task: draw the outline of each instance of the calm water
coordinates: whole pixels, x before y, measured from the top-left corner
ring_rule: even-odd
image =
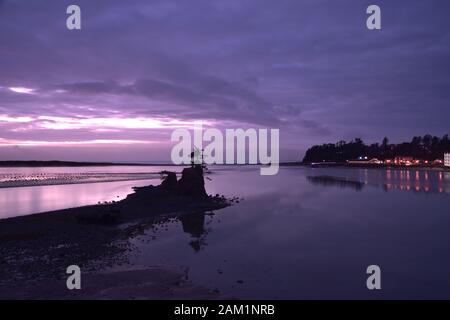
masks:
[[[101,202],[123,199],[128,194],[132,192],[132,187],[160,183],[160,177],[159,172],[163,170],[181,171],[181,167],[155,166],[108,166],[106,167],[62,167],[40,168],[6,168],[0,167],[0,219],[23,215],[67,208],[94,204]],[[24,184],[26,187],[3,188],[7,185],[19,186]],[[40,183],[44,186],[32,186]],[[107,183],[101,181],[112,181]]]
[[[236,205],[217,211],[213,215],[202,213],[185,216],[179,221],[169,221],[132,240],[138,249],[131,258],[132,262],[139,265],[171,264],[189,266],[189,277],[194,282],[239,298],[430,298],[450,298],[450,172],[403,170],[329,168],[297,168],[283,167],[277,176],[260,176],[258,168],[244,167],[215,168],[207,181],[207,192],[245,198]],[[135,186],[159,181],[138,181],[0,189],[0,216],[20,215],[53,207],[72,206],[110,200],[118,195],[122,197]],[[380,265],[382,274],[382,290],[374,292],[366,289],[366,267],[373,264]]]
[[[133,241],[140,250],[133,259],[136,264],[172,264],[189,266],[190,280],[239,298],[381,298],[450,297],[450,173],[382,170],[282,168],[277,176],[260,176],[255,169],[232,169],[216,172],[208,183],[208,191],[244,197],[239,204],[216,212],[213,216],[198,214],[185,217],[182,222],[168,223]],[[373,264],[380,265],[382,273],[382,291],[374,292],[366,289],[366,267]]]

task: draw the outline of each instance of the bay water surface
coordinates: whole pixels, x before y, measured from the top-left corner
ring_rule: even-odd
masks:
[[[136,248],[130,258],[133,265],[183,265],[189,269],[189,280],[233,297],[253,299],[348,298],[450,298],[450,172],[428,170],[284,167],[274,176],[260,176],[258,167],[218,166],[206,177],[207,193],[240,197],[240,202],[219,211],[194,213],[177,220],[169,220],[149,229],[131,241]],[[149,179],[106,182],[7,188],[0,188],[0,218],[4,218],[125,198],[132,187],[160,183],[158,172],[167,167],[99,167],[93,168],[50,168],[14,168],[0,168],[0,174],[34,174],[37,169],[47,174],[63,173],[67,174],[94,173],[152,174]],[[366,286],[366,268],[372,264],[381,267],[381,290],[368,290]],[[173,167],[173,171],[181,171],[181,167]]]

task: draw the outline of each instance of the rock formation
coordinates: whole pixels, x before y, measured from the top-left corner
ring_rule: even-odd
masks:
[[[183,169],[181,179],[177,183],[177,191],[179,195],[185,196],[189,196],[195,198],[204,198],[208,197],[207,193],[206,193],[202,167],[199,165]]]

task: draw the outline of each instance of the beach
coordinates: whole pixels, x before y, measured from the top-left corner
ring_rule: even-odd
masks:
[[[212,166],[204,179],[205,190],[216,202],[181,197],[171,201],[152,190],[161,183],[160,179],[30,187],[4,188],[0,190],[0,202],[10,215],[0,221],[0,284],[4,298],[106,299],[111,298],[132,299],[149,298],[188,299],[231,297],[239,299],[264,299],[373,298],[373,293],[365,288],[365,267],[374,263],[380,265],[387,284],[376,297],[399,298],[448,297],[446,275],[450,262],[445,253],[450,250],[448,232],[450,221],[446,209],[450,204],[450,177],[448,172],[410,168],[374,168],[282,166],[278,174],[270,177],[260,175],[258,166]],[[67,267],[74,264],[80,266],[82,274],[81,291],[66,289]],[[55,202],[64,209],[33,214],[32,208],[49,208]],[[19,194],[22,204],[29,200],[34,206],[11,206],[8,199],[16,199]],[[424,272],[431,262],[435,265],[432,273]],[[94,197],[88,197],[77,188],[83,188]],[[135,172],[141,169],[121,168],[126,172]],[[92,168],[86,167],[78,172],[90,172]],[[104,199],[99,206],[96,199]],[[57,202],[60,198],[71,201]]]
[[[169,221],[181,220],[186,215],[195,215],[229,206],[233,202],[223,197],[189,194],[179,194],[179,189],[174,191],[163,183],[158,186],[150,186],[141,188],[120,201],[11,218],[0,221],[0,245],[1,265],[0,284],[2,288],[0,298],[7,299],[40,298],[76,299],[93,298],[118,298],[127,299],[142,298],[173,299],[200,298],[217,298],[218,294],[207,289],[191,285],[187,280],[187,270],[181,266],[142,266],[130,265],[126,254],[132,250],[129,240],[138,235],[148,228]],[[66,282],[67,277],[66,270],[69,265],[78,265],[87,279],[87,289],[77,292],[67,291]],[[139,279],[139,290],[126,290]],[[189,186],[193,191],[196,186]],[[172,178],[176,179],[173,173]]]

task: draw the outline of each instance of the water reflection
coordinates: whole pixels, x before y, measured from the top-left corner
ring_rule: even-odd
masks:
[[[350,180],[346,178],[337,177],[329,176],[308,176],[307,179],[313,184],[327,187],[329,186],[333,186],[341,188],[350,188],[359,191],[364,187],[364,183],[363,183],[359,181]]]
[[[214,212],[203,212],[199,211],[190,213],[178,214],[177,213],[164,216],[154,216],[138,222],[137,224],[127,226],[125,232],[131,237],[144,242],[166,237],[166,232],[177,232],[180,224],[184,233],[189,235],[188,245],[196,252],[198,252],[207,246],[206,238],[211,230],[208,226],[213,220]],[[210,219],[206,219],[207,215]]]
[[[49,211],[95,204],[102,202],[122,199],[132,192],[132,188],[136,186],[143,186],[151,184],[159,183],[159,179],[153,180],[127,181],[104,183],[78,184],[43,186],[36,186],[16,188],[0,188],[0,219]]]
[[[386,170],[386,181],[383,188],[387,191],[392,190],[397,190],[428,193],[450,193],[450,189],[449,185],[450,179],[450,172],[443,172],[412,170]]]
[[[363,169],[352,172],[355,174],[349,174],[349,177],[342,177],[326,175],[307,176],[307,180],[313,184],[328,187],[350,188],[359,191],[366,185],[383,188],[386,192],[396,190],[420,193],[433,193],[450,194],[450,172],[421,170],[394,170],[390,169],[384,170]]]
[[[200,251],[203,247],[207,245],[206,240],[207,231],[205,228],[205,212],[197,212],[193,213],[186,214],[180,217],[180,221],[181,221],[184,232],[190,234],[193,238],[189,244],[196,252]]]
[[[449,298],[450,281],[445,281],[450,265],[449,216],[450,197],[431,194],[425,197],[412,192],[382,192],[385,184],[408,185],[419,179],[420,185],[436,183],[448,191],[449,178],[445,173],[416,171],[359,170],[342,168],[281,168],[278,175],[261,177],[258,170],[230,170],[217,173],[207,186],[208,192],[244,197],[240,203],[217,211],[213,219],[203,213],[179,216],[175,222],[159,228],[156,234],[149,232],[130,241],[139,249],[130,255],[130,261],[137,265],[182,265],[189,268],[189,281],[243,299],[311,299],[374,298],[373,293],[365,288],[365,268],[375,262],[390,272],[386,274],[389,285],[379,293],[379,298]],[[330,270],[339,270],[339,278],[334,275]],[[429,272],[431,264],[434,272]]]

